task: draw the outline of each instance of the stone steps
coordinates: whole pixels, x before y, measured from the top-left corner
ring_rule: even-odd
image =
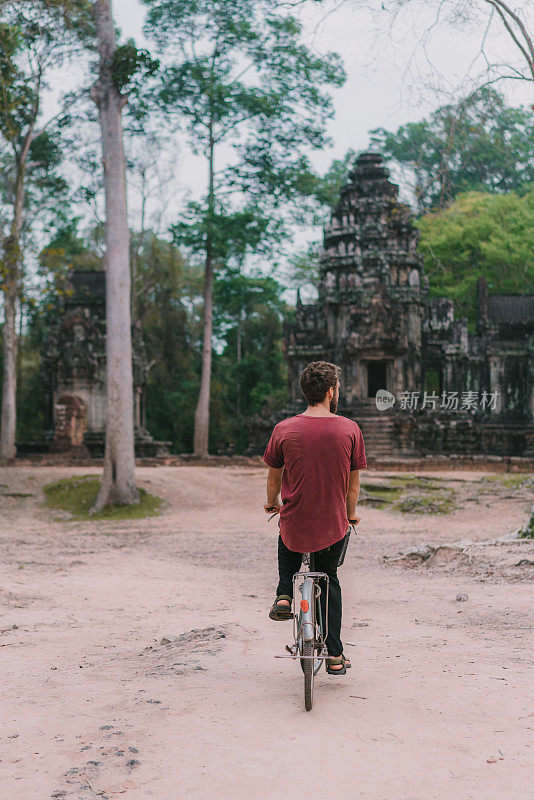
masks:
[[[395,438],[395,423],[393,417],[386,412],[371,411],[367,409],[360,414],[355,413],[353,417],[361,429],[364,438],[366,453],[369,458],[390,457],[395,454],[397,450],[397,446]]]

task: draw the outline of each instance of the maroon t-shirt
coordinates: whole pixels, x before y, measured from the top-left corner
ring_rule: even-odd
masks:
[[[363,438],[360,427],[351,420],[341,416],[315,417],[299,415],[284,420],[276,425],[264,454],[263,459],[268,466],[275,468],[285,467],[282,480],[281,494],[283,506],[280,513],[280,529],[281,537],[288,549],[297,552],[314,552],[334,544],[345,536],[348,528],[346,502],[350,471],[367,468]]]

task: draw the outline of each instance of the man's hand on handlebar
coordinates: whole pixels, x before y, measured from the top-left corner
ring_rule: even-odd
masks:
[[[267,514],[276,514],[280,513],[281,508],[281,504],[277,501],[273,503],[268,502],[264,503],[264,509]]]
[[[361,521],[361,517],[355,516],[348,516],[348,521],[350,525],[356,526]]]

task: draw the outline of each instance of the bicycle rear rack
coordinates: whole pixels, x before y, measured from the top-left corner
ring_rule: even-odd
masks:
[[[295,606],[293,618],[293,633],[295,642],[298,642],[299,632],[297,627],[298,623],[298,611],[296,597],[296,585],[299,578],[305,579],[310,578],[314,579],[316,610],[318,614],[318,620],[315,621],[322,633],[322,639],[319,643],[324,647],[328,634],[328,616],[329,594],[329,576],[323,572],[304,572],[294,573],[293,582],[294,589],[293,594],[294,598],[293,601]],[[322,611],[320,601],[320,596],[322,589],[319,580],[324,580],[326,584],[326,591],[325,620],[322,619]],[[298,589],[302,594],[302,584]]]

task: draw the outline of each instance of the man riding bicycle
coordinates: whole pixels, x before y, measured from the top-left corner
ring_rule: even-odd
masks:
[[[309,363],[301,374],[300,386],[308,406],[302,414],[285,419],[275,426],[263,458],[269,469],[267,481],[267,500],[264,507],[268,514],[275,508],[280,514],[278,548],[279,581],[276,600],[268,614],[272,620],[292,619],[293,575],[300,570],[303,552],[314,553],[316,571],[328,573],[330,586],[328,609],[328,636],[326,642],[329,657],[326,661],[327,673],[344,675],[351,662],[344,656],[341,638],[342,600],[337,571],[339,557],[350,521],[357,523],[356,510],[360,487],[359,470],[367,467],[362,433],[358,425],[349,419],[336,414],[339,397],[339,366],[323,361]]]

